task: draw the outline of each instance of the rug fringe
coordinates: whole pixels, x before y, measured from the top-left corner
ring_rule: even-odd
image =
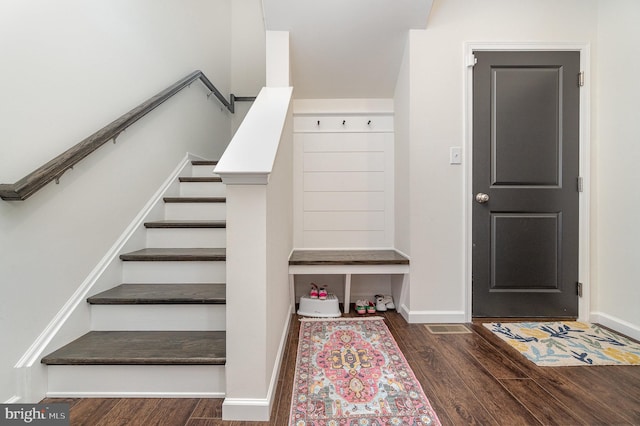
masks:
[[[384,320],[384,317],[378,316],[368,316],[366,317],[340,317],[334,318],[330,317],[326,318],[312,317],[304,317],[299,319],[299,321],[304,322],[316,322],[327,321],[331,322],[340,321],[355,321],[378,320]]]

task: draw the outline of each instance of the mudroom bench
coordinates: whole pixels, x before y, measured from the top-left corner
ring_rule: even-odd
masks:
[[[289,277],[291,302],[294,312],[296,303],[295,296],[295,275],[324,274],[338,274],[344,276],[344,313],[349,313],[351,286],[351,277],[355,274],[403,274],[403,287],[407,281],[409,270],[409,259],[401,253],[394,249],[378,249],[356,250],[349,249],[327,250],[307,250],[301,249],[293,251],[289,259]]]

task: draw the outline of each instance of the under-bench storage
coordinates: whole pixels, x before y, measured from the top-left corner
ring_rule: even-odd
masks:
[[[301,250],[293,250],[289,260],[290,297],[292,306],[295,312],[295,275],[324,274],[335,274],[344,275],[344,313],[349,313],[351,286],[351,276],[355,274],[400,274],[404,276],[403,286],[407,285],[409,270],[409,259],[398,251],[393,249],[341,250]]]

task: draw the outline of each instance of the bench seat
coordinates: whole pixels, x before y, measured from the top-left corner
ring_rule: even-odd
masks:
[[[289,261],[289,265],[383,265],[400,264],[409,265],[409,259],[397,251],[392,249],[385,249],[375,250],[296,250],[292,252]]]
[[[401,253],[394,249],[336,249],[310,250],[301,249],[293,251],[289,259],[290,294],[292,306],[295,312],[295,275],[314,274],[339,274],[344,276],[344,283],[345,291],[343,304],[344,308],[344,313],[348,313],[350,305],[351,279],[352,274],[400,274],[404,275],[403,288],[407,282],[409,271],[409,259]]]

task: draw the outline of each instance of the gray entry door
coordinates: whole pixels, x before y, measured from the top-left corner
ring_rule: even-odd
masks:
[[[579,225],[578,217],[579,133],[579,52],[544,51],[504,52],[475,52],[477,63],[473,70],[473,262],[472,312],[474,317],[576,317],[578,313],[578,298],[577,294]]]

